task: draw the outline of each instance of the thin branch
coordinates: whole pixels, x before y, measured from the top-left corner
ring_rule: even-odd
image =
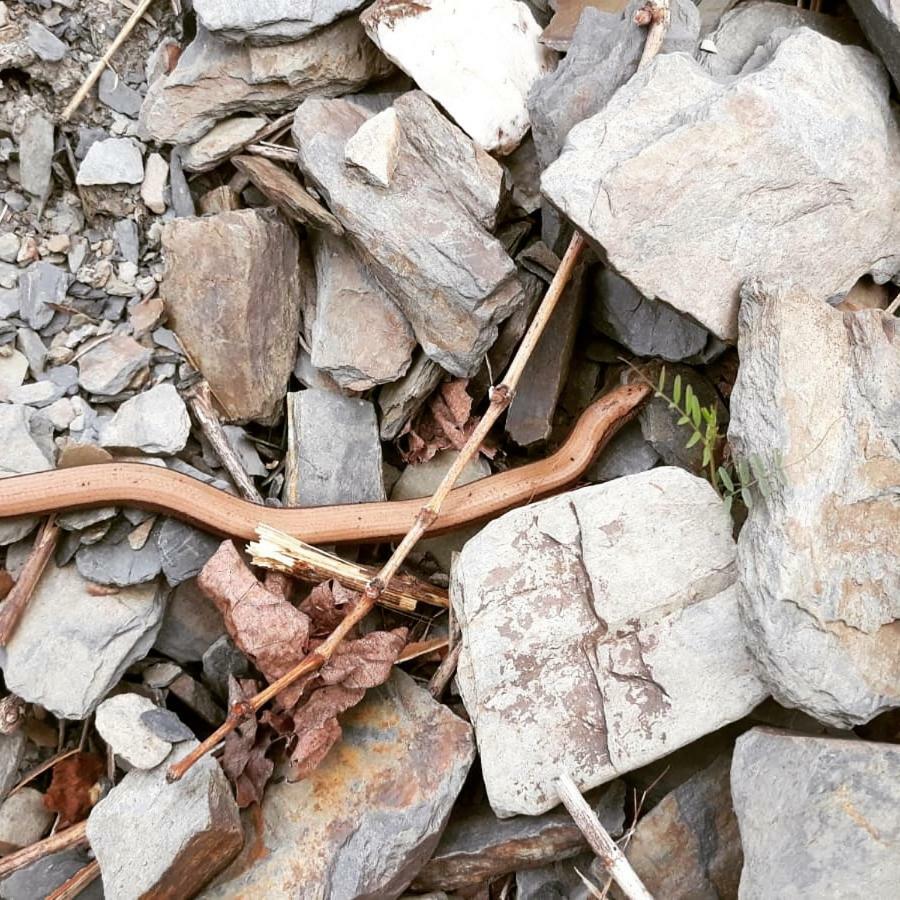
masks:
[[[201,429],[244,498],[252,502],[262,505],[263,499],[230,443],[213,405],[210,387],[206,380],[202,379],[183,392]]]
[[[636,874],[622,851],[605,829],[568,774],[562,774],[556,781],[557,790],[560,798],[572,817],[575,823],[607,871],[612,877],[629,900],[653,900],[652,896]]]
[[[88,76],[64,110],[61,117],[62,121],[67,122],[81,104],[94,84],[98,80],[115,53],[136,26],[151,5],[154,0],[142,0],[142,2],[137,6],[116,37],[95,65]]]
[[[900,306],[900,292],[897,294],[889,305],[885,310],[885,315],[891,316],[895,314]]]
[[[42,574],[57,545],[60,530],[55,521],[55,517],[51,514],[44,523],[31,550],[18,579],[0,607],[0,646],[5,646],[12,636],[36,588]]]
[[[253,565],[285,573],[301,580],[317,583],[330,578],[336,578],[346,587],[362,591],[377,573],[374,568],[353,563],[308,544],[269,526],[261,525],[257,529],[259,541],[249,543],[247,547]],[[412,576],[401,573],[396,576],[379,599],[380,604],[406,612],[414,611],[420,602],[446,609],[449,605],[447,592]]]
[[[428,689],[434,699],[439,701],[456,670],[461,648],[461,630],[455,618],[451,606],[450,613],[449,632],[448,636],[449,642],[449,648],[448,652],[430,679]]]
[[[435,520],[442,505],[467,464],[478,452],[483,441],[494,424],[511,401],[524,368],[560,298],[585,245],[584,238],[576,232],[556,273],[509,367],[504,381],[491,390],[489,407],[461,450],[428,503],[422,507],[413,525],[376,576],[369,581],[360,600],[323,643],[291,670],[255,696],[232,707],[224,724],[181,760],[170,767],[167,776],[170,781],[178,780],[199,759],[214,747],[243,720],[256,712],[295,681],[321,667],[350,632],[372,609],[417,542]]]
[[[644,69],[655,57],[659,53],[670,24],[670,0],[651,0],[635,17],[639,24],[650,24],[642,56],[638,66],[638,70]],[[649,20],[636,18],[644,12],[649,12]]]
[[[83,867],[46,897],[46,900],[72,900],[83,892],[87,886],[101,876],[100,867],[98,861],[94,860]]]
[[[82,821],[51,836],[12,853],[0,859],[0,878],[4,878],[13,872],[41,859],[46,856],[63,850],[87,844],[86,827],[88,822]]]

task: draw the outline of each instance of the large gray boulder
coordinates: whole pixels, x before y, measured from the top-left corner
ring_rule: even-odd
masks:
[[[510,512],[490,523],[466,545],[454,569],[450,596],[463,631],[457,680],[476,732],[488,797],[497,815],[539,814],[559,803],[552,780],[559,771],[569,772],[583,791],[652,761],[748,713],[766,694],[744,642],[740,620],[731,519],[708,483],[678,468],[666,467],[579,490]]]
[[[849,0],[849,5],[858,19],[868,39],[879,54],[890,72],[895,84],[900,88],[900,8],[894,0]]]
[[[777,291],[753,284],[744,291],[740,319],[740,369],[731,400],[730,442],[738,457],[757,456],[770,468],[777,453],[782,456],[781,478],[772,484],[769,498],[757,497],[739,537],[739,573],[745,589],[744,613],[749,644],[773,693],[782,704],[798,708],[823,721],[846,729],[900,703],[900,572],[896,551],[900,538],[900,449],[897,438],[900,415],[900,346],[896,321],[877,310],[841,312],[798,289]]]
[[[817,900],[828,897],[857,900],[895,897],[900,877],[900,747],[890,744],[804,736],[758,727],[737,739],[731,770],[731,790],[745,856],[738,895],[741,900],[766,900],[789,897],[798,900]]]
[[[169,143],[191,143],[205,134],[219,121],[236,112],[279,112],[293,108],[305,98],[311,96],[334,96],[357,90],[371,80],[388,74],[393,68],[368,39],[358,21],[350,16],[299,41],[268,47],[227,42],[200,27],[195,39],[185,50],[172,73],[151,83],[146,95],[140,117],[141,126],[155,141]],[[257,6],[253,4],[231,4],[231,8]]]
[[[298,40],[339,18],[355,11],[365,4],[366,0],[286,0],[256,0],[252,3],[236,3],[231,0],[194,0],[194,10],[201,25],[221,38],[232,41],[248,41],[253,44],[270,44]]]
[[[659,56],[615,94],[603,111],[572,129],[561,157],[543,173],[542,191],[597,245],[611,266],[645,296],[658,298],[688,314],[726,341],[736,338],[740,284],[752,276],[803,283],[816,298],[841,297],[865,273],[886,281],[900,269],[900,185],[900,132],[891,112],[888,77],[876,58],[860,48],[842,46],[809,29],[801,29],[786,36],[763,66],[734,79],[719,80],[707,74],[686,54]]]
[[[324,196],[330,208],[352,238],[361,257],[404,312],[426,353],[455,375],[472,375],[496,337],[498,324],[524,296],[513,262],[488,230],[494,227],[503,192],[503,169],[441,114],[425,94],[415,91],[403,95],[375,117],[352,99],[329,100],[311,99],[302,104],[295,115],[293,133],[301,169]],[[376,176],[388,183],[371,183]]]

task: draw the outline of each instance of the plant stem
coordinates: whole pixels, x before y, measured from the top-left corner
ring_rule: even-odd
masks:
[[[511,401],[526,364],[536,346],[585,246],[584,238],[576,231],[552,281],[501,383],[490,390],[490,405],[429,501],[421,508],[412,526],[382,568],[367,584],[360,600],[351,612],[322,644],[287,673],[254,696],[233,706],[223,724],[192,751],[169,768],[167,776],[168,781],[177,781],[198,760],[211,750],[243,721],[296,681],[320,668],[359,621],[370,612],[414,546],[436,519],[443,504],[468,462],[477,454],[484,439]]]

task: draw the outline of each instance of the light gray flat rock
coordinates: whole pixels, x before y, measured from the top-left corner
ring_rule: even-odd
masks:
[[[19,278],[19,294],[20,316],[31,328],[38,329],[45,327],[53,317],[55,311],[50,304],[60,304],[64,302],[71,277],[63,269],[50,263],[41,261],[33,264]]]
[[[144,172],[141,146],[131,138],[109,138],[93,143],[79,168],[76,179],[77,184],[84,186],[98,185],[137,184],[143,182]]]
[[[49,194],[51,182],[51,166],[54,148],[54,128],[52,123],[42,115],[38,113],[29,117],[22,132],[18,137],[19,149],[20,183],[23,189],[33,196],[44,199]]]
[[[125,390],[136,376],[149,367],[151,351],[127,335],[117,334],[86,352],[78,360],[78,383],[86,392],[103,396],[113,396]]]
[[[890,72],[895,84],[900,88],[900,11],[895,4],[884,0],[849,0],[849,5],[859,21],[868,39],[879,54]]]
[[[185,404],[175,387],[167,382],[156,386],[123,403],[109,422],[102,427],[99,443],[102,447],[137,450],[149,454],[174,454],[183,449],[190,433],[190,421]]]
[[[211,170],[250,141],[267,126],[268,120],[261,117],[236,116],[219,122],[201,138],[187,147],[182,154],[182,165],[186,171],[204,171]]]
[[[576,491],[510,512],[490,523],[466,545],[454,568],[450,595],[463,632],[457,682],[475,728],[489,800],[497,815],[540,814],[559,802],[552,780],[555,772],[568,771],[583,791],[659,758],[747,713],[767,695],[743,642],[731,518],[708,483],[680,469],[667,467]]]
[[[95,716],[95,725],[101,737],[115,753],[136,769],[151,769],[163,761],[169,754],[172,748],[171,743],[158,737],[141,720],[142,713],[158,709],[150,699],[136,693],[119,693],[99,703]]]
[[[154,648],[180,663],[200,662],[207,651],[225,632],[223,619],[213,603],[199,590],[193,577],[178,584],[169,599],[163,620]]]
[[[220,539],[176,519],[166,517],[156,534],[156,540],[159,550],[163,572],[170,585],[178,585],[197,575],[221,543]]]

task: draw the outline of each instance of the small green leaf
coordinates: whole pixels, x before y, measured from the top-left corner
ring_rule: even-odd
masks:
[[[677,374],[674,380],[672,397],[674,405],[679,405],[681,397],[682,381],[681,375]]]
[[[703,450],[702,465],[705,469],[711,461],[711,451],[709,445],[705,443]]]
[[[700,407],[698,399],[695,394],[692,398],[692,406],[690,411],[695,429],[700,430],[702,422]]]
[[[658,393],[662,394],[665,390],[666,378],[666,370],[664,365],[660,370],[658,386],[657,389]]]
[[[762,480],[765,474],[765,466],[759,455],[754,453],[749,456],[749,463],[754,477],[758,480]]]
[[[748,510],[751,509],[753,501],[751,493],[748,487],[741,487],[741,496],[744,503]]]
[[[685,446],[685,449],[690,449],[694,446],[700,441],[702,436],[699,431],[695,431]]]
[[[693,388],[689,383],[685,387],[684,404],[686,411],[690,412],[691,407],[694,396]]]
[[[678,419],[677,426],[681,426],[689,424],[690,420],[687,416],[683,415]]]
[[[740,458],[737,462],[736,469],[741,485],[746,485],[750,483],[750,475],[746,460]]]
[[[726,512],[730,513],[731,511],[734,495],[733,493],[728,493],[723,500]]]
[[[733,493],[735,489],[733,481],[728,471],[722,466],[720,466],[717,471],[719,477],[726,488],[731,493]]]

